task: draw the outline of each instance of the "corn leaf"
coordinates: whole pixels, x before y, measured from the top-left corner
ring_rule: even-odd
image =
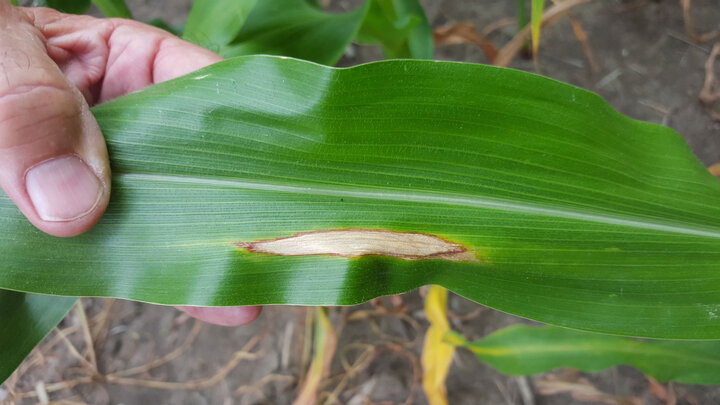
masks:
[[[106,17],[112,17],[132,19],[132,15],[127,5],[124,0],[92,0],[93,4],[94,4],[104,13]]]
[[[570,367],[588,372],[596,372],[617,365],[631,365],[660,381],[674,381],[691,384],[720,384],[720,341],[686,341],[652,340],[642,341],[634,339],[547,326],[541,327],[522,325],[516,325],[499,330],[478,341],[468,342],[462,335],[451,331],[446,337],[446,342],[469,349],[482,361],[506,374],[527,375],[539,373],[562,367]]]
[[[62,12],[74,14],[82,14],[86,13],[89,9],[91,4],[91,0],[33,0],[32,6],[37,7],[47,7],[55,9]]]
[[[519,31],[523,29],[527,25],[528,21],[527,14],[527,0],[516,0],[516,12],[517,30]]]
[[[360,42],[381,45],[387,58],[412,58],[431,59],[433,51],[432,33],[423,9],[417,0],[369,0],[361,7],[353,12],[334,14],[325,12],[315,3],[309,1],[287,0],[267,0],[259,3],[255,0],[225,1],[198,0],[194,2],[185,30],[184,38],[199,45],[215,51],[226,57],[250,54],[273,54],[296,57],[325,64],[335,64],[355,36]]]
[[[333,14],[325,12],[305,1],[297,0],[263,0],[256,3],[239,32],[229,44],[219,49],[219,53],[225,57],[255,54],[266,54],[288,56],[330,65],[338,61],[347,47],[355,37],[367,12],[368,2],[352,12]]]
[[[5,195],[0,198],[0,288],[72,296],[103,296],[176,305],[245,305],[256,304],[353,305],[377,296],[404,292],[426,284],[436,284],[490,307],[556,325],[630,336],[693,339],[720,339],[720,182],[706,171],[679,135],[666,127],[635,121],[620,115],[595,94],[531,74],[489,66],[433,61],[394,60],[341,69],[281,57],[249,56],[225,61],[192,74],[92,108],[108,142],[113,172],[112,201],[102,221],[87,234],[69,239],[53,238],[34,229]],[[293,252],[262,253],[252,249],[260,242],[314,231],[328,231]],[[442,247],[441,254],[424,245],[412,256],[410,239],[424,236]],[[356,245],[361,251],[343,256],[331,250]],[[333,234],[337,228],[356,231]]]
[[[323,9],[322,5],[320,4],[319,0],[305,0],[308,4],[318,9]]]
[[[539,46],[541,25],[542,19],[542,14],[544,10],[545,0],[532,0],[531,7],[531,30],[532,44],[533,54],[535,57],[538,53]]]
[[[433,55],[433,41],[432,32],[422,7],[417,0],[369,0],[369,8],[358,34],[358,42],[366,44],[381,44],[384,53],[387,58],[399,58],[432,59]]]
[[[147,22],[147,24],[164,30],[169,32],[177,36],[182,36],[184,29],[184,25],[178,26],[172,26],[164,20],[160,18],[155,18]]]
[[[448,404],[445,382],[455,351],[454,346],[447,343],[443,340],[445,335],[450,331],[450,327],[446,312],[447,302],[447,289],[433,284],[428,291],[425,303],[425,313],[430,325],[425,336],[421,360],[423,372],[423,386],[429,405],[444,405]]]
[[[317,396],[322,380],[328,376],[333,358],[337,345],[337,338],[332,325],[328,317],[327,309],[323,307],[317,307],[315,310],[315,320],[313,349],[314,351],[312,360],[298,395],[292,405],[312,405],[317,403]]]
[[[6,380],[27,355],[48,332],[57,325],[72,307],[76,300],[75,298],[33,294],[26,294],[14,291],[0,290],[0,350],[0,384]]]
[[[184,39],[214,51],[218,52],[236,38],[251,11],[255,6],[258,0],[194,0],[185,27],[183,35]],[[271,0],[264,0],[271,3]]]

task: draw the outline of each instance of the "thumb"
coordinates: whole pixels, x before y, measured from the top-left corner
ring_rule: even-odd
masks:
[[[85,99],[78,90],[66,80],[59,68],[47,54],[43,37],[21,9],[12,7],[6,0],[0,0],[0,186],[30,221],[42,231],[57,236],[72,236],[85,232],[99,220],[107,205],[110,188],[110,172],[106,147],[102,135]]]

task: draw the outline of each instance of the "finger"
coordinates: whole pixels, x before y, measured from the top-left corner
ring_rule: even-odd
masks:
[[[49,9],[32,8],[27,9],[46,38],[50,53],[57,63],[61,65],[66,76],[87,94],[92,93],[90,88],[102,78],[102,87],[99,92],[98,102],[102,102],[151,85],[183,75],[221,60],[217,54],[182,40],[164,31],[128,20],[103,20],[82,16],[66,16]],[[209,323],[228,326],[238,326],[254,320],[261,313],[261,307],[177,307],[190,315]]]
[[[154,66],[154,82],[159,82],[172,79],[186,74],[222,60],[220,56],[206,50],[177,39],[168,39],[162,43],[155,57]],[[261,314],[262,306],[207,307],[192,307],[186,306],[177,308],[193,317],[208,323],[225,326],[241,326],[254,320]]]
[[[87,230],[98,221],[107,206],[110,188],[110,172],[104,140],[82,94],[67,81],[60,70],[47,54],[43,38],[27,15],[4,0],[0,0],[0,185],[27,218],[39,229],[56,236],[74,236]]]
[[[106,76],[101,93],[100,102],[105,101],[145,87],[181,76],[222,60],[220,56],[210,51],[180,39],[162,30],[128,21],[116,27],[108,42],[110,51],[106,71]],[[134,78],[130,82],[125,78]]]
[[[154,84],[181,76],[222,60],[219,55],[174,37],[168,37],[159,42],[152,57],[152,78],[148,77]],[[203,307],[180,306],[175,307],[193,317],[208,323],[230,327],[243,325],[255,320],[262,312],[262,306]],[[134,66],[121,58],[116,58],[114,63],[111,67],[110,75],[122,75],[132,71]],[[127,36],[118,36],[118,45],[129,46],[132,39]],[[113,95],[111,91],[105,95]],[[111,46],[111,54],[114,47]]]
[[[47,40],[49,54],[62,69],[66,77],[88,96],[95,84],[102,83],[102,88],[95,97],[87,97],[94,101],[103,102],[163,81],[180,76],[221,60],[220,56],[208,50],[180,39],[169,32],[134,21],[121,19],[99,19],[87,16],[64,15],[48,8],[26,8],[25,12],[31,15],[36,25]]]
[[[191,44],[178,38],[172,37],[161,41],[153,58],[153,83],[157,83],[175,78],[189,73],[222,60],[220,56],[203,48]],[[224,326],[240,326],[255,320],[262,312],[262,306],[203,307],[179,306],[178,309],[193,317],[208,323]],[[122,74],[122,69],[118,69],[118,74]],[[126,69],[131,68],[125,65]]]
[[[153,83],[157,83],[181,76],[222,60],[221,56],[174,37],[163,40],[159,45],[153,59]],[[261,314],[262,306],[206,307],[178,306],[178,309],[193,317],[208,323],[224,326],[241,326],[254,320]],[[121,67],[117,74],[123,73]],[[116,69],[122,65],[115,65]],[[132,66],[125,66],[129,70]]]
[[[154,73],[153,82],[157,83],[181,76],[222,60],[219,55],[175,38],[171,38],[162,42],[155,57],[154,64]],[[205,322],[225,326],[241,326],[254,320],[261,314],[262,306],[207,307],[176,307],[182,311]]]

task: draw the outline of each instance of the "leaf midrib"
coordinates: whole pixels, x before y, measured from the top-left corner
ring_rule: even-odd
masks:
[[[519,355],[544,354],[555,352],[561,353],[574,352],[595,352],[599,351],[612,352],[619,354],[657,355],[684,360],[690,360],[699,363],[703,363],[716,366],[720,365],[720,361],[707,356],[699,356],[698,354],[685,351],[678,353],[676,348],[669,348],[652,344],[643,345],[639,342],[625,341],[583,343],[578,344],[565,342],[555,345],[531,345],[525,344],[521,347],[507,346],[495,346],[467,345],[475,354],[484,356],[499,357],[504,357],[510,355],[521,356]],[[493,353],[493,351],[505,351],[505,353]]]
[[[720,231],[695,224],[667,221],[663,223],[644,218],[621,215],[611,216],[588,212],[565,206],[561,209],[547,207],[540,204],[514,201],[507,199],[496,199],[472,197],[461,195],[446,195],[426,193],[405,193],[394,190],[386,190],[379,188],[373,188],[366,191],[347,189],[318,187],[317,185],[307,186],[260,183],[223,178],[147,173],[128,173],[116,172],[115,176],[127,179],[173,183],[179,183],[253,190],[268,191],[314,195],[338,196],[438,204],[490,209],[507,212],[514,212],[569,219],[680,234],[720,239]]]

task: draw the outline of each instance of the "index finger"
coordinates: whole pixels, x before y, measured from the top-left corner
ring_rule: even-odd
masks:
[[[64,67],[65,75],[85,93],[90,93],[90,87],[97,83],[102,84],[94,101],[103,102],[141,89],[150,85],[178,77],[222,60],[220,56],[206,49],[183,40],[166,31],[131,20],[119,19],[99,19],[87,16],[66,15],[48,8],[25,8],[24,11],[34,20],[34,24],[46,38],[49,54]]]

